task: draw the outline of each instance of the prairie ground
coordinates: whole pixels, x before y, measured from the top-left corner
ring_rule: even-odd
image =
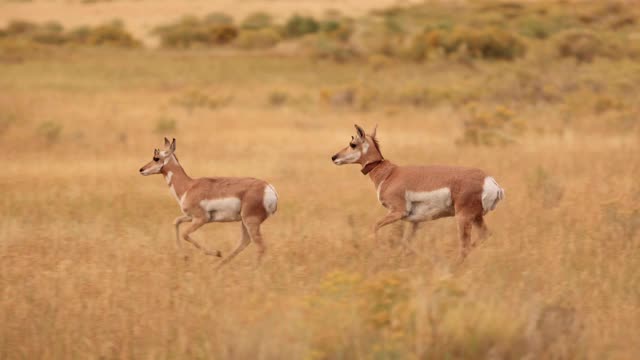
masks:
[[[191,50],[59,48],[0,65],[0,140],[2,152],[0,227],[0,359],[62,358],[379,359],[636,359],[640,354],[640,213],[639,102],[640,63],[632,59],[600,59],[578,65],[570,59],[549,59],[544,51],[510,62],[432,60],[424,63],[394,61],[373,64],[364,59],[340,64],[297,56]],[[384,156],[399,164],[450,164],[484,168],[506,191],[506,199],[485,218],[493,234],[460,265],[455,263],[459,245],[453,218],[423,224],[414,241],[418,254],[405,255],[398,243],[403,225],[385,227],[377,244],[371,236],[371,225],[386,212],[377,202],[374,186],[355,166],[336,167],[329,158],[349,142],[354,123],[377,129]],[[250,246],[220,272],[213,271],[217,261],[186,244],[177,249],[172,222],[181,213],[161,176],[141,177],[137,170],[150,159],[164,136],[176,137],[179,160],[191,176],[254,176],[271,182],[279,192],[278,212],[262,226],[268,251],[262,264],[256,265],[256,247]],[[240,238],[240,223],[209,224],[193,235],[209,248],[228,254]]]

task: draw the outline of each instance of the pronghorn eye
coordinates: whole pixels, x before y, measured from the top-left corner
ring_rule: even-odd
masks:
[[[158,157],[154,157],[153,160],[157,162],[158,160],[159,162],[159,158]]]
[[[349,146],[353,149],[357,148],[356,147],[356,144],[352,143],[351,142]]]

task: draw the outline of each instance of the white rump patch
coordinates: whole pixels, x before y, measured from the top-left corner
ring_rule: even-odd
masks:
[[[493,177],[488,176],[484,179],[483,190],[481,197],[482,204],[485,215],[489,211],[493,211],[496,207],[498,202],[504,198],[505,194],[504,190],[501,188]]]
[[[445,216],[453,215],[454,212],[452,204],[451,192],[448,187],[426,192],[417,192],[407,191],[405,194],[406,204],[406,208],[408,215],[406,219],[410,221],[423,221],[436,219]]]
[[[277,209],[277,205],[278,197],[277,193],[274,187],[270,184],[265,185],[263,200],[263,205],[268,214],[270,215],[275,213]]]
[[[240,220],[241,200],[235,197],[228,197],[226,198],[200,200],[200,206],[208,213],[209,221],[216,221],[221,222],[232,221],[236,221]]]

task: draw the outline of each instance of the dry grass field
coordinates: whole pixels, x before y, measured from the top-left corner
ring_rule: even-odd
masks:
[[[222,56],[207,50],[51,48],[20,60],[0,63],[0,140],[2,152],[0,227],[0,359],[93,358],[154,359],[193,358],[236,359],[637,359],[640,355],[640,111],[640,61],[603,58],[577,65],[572,59],[551,59],[544,48],[512,62],[437,58],[421,63],[385,59],[382,63],[366,59],[340,63],[303,57],[233,52]],[[357,166],[334,166],[329,157],[348,144],[355,122],[370,130],[376,123],[384,156],[400,164],[450,164],[481,167],[494,176],[506,191],[506,199],[485,219],[494,234],[461,265],[455,263],[459,244],[453,218],[423,224],[414,241],[418,254],[406,255],[399,244],[402,225],[385,227],[378,245],[369,233],[373,222],[384,214],[370,180],[361,175]],[[278,212],[262,226],[268,251],[262,264],[256,265],[256,248],[252,245],[220,272],[213,272],[217,261],[186,245],[175,248],[172,220],[181,213],[161,176],[143,177],[137,173],[165,136],[176,137],[181,164],[191,176],[255,176],[273,183],[280,196]],[[240,223],[209,224],[193,235],[203,243],[228,255],[240,237]],[[340,101],[346,91],[356,93],[354,102]]]

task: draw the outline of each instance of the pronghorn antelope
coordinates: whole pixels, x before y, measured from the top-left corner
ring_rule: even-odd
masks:
[[[208,255],[222,257],[219,251],[213,252],[204,248],[194,239],[190,235],[202,226],[210,222],[226,222],[241,221],[242,237],[236,249],[219,264],[223,265],[232,259],[253,241],[258,247],[258,261],[265,252],[265,247],[260,230],[260,226],[268,217],[276,212],[278,197],[274,187],[265,181],[253,178],[212,177],[193,179],[188,176],[180,164],[175,154],[176,146],[175,138],[171,143],[166,137],[164,140],[165,150],[155,149],[152,161],[140,168],[140,173],[144,176],[159,174],[163,175],[183,214],[174,221],[177,246],[181,247],[179,225],[185,222],[191,222],[191,226],[183,233],[183,238]]]
[[[349,164],[360,164],[362,173],[369,176],[374,183],[379,202],[390,211],[375,224],[374,235],[382,227],[403,219],[413,224],[403,236],[403,245],[410,249],[410,242],[420,222],[451,216],[456,216],[461,244],[461,259],[465,258],[470,249],[471,231],[472,225],[479,227],[481,239],[485,237],[488,231],[483,218],[489,210],[494,210],[497,204],[504,196],[504,191],[492,177],[486,175],[484,171],[479,169],[449,166],[399,166],[383,158],[376,136],[376,129],[368,135],[360,126],[355,125],[357,136],[352,138],[348,146],[332,156],[332,160],[336,165]]]

